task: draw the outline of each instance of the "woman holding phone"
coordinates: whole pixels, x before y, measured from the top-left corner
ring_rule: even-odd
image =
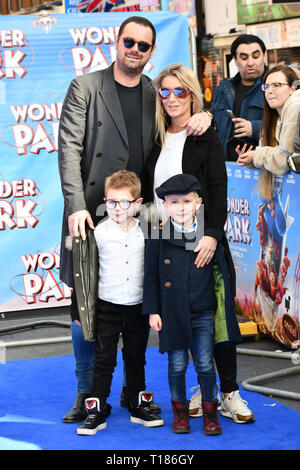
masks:
[[[264,77],[262,87],[264,94],[264,113],[262,123],[260,145],[254,149],[239,146],[235,149],[239,155],[237,163],[241,166],[247,165],[251,165],[262,170],[260,178],[260,193],[263,198],[270,200],[272,197],[273,183],[274,175],[282,175],[290,170],[287,157],[294,152],[294,143],[298,126],[297,122],[300,111],[300,74],[295,69],[284,65],[270,68]]]

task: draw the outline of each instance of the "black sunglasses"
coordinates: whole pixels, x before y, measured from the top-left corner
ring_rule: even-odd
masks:
[[[138,44],[138,47],[139,51],[144,53],[148,51],[152,46],[153,45],[143,41],[135,41],[134,39],[130,38],[123,38],[124,46],[129,49],[130,49],[136,44]]]

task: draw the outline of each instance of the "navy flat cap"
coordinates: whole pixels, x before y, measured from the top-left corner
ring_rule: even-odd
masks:
[[[198,180],[195,176],[188,174],[177,174],[167,180],[161,185],[155,189],[157,195],[160,199],[164,199],[166,195],[183,194],[187,194],[191,192],[197,192],[200,196],[201,192],[201,186]]]

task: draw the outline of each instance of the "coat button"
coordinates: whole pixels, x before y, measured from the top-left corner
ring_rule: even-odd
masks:
[[[101,158],[102,156],[102,152],[101,154],[100,152],[96,154],[97,159],[98,158]]]
[[[166,282],[165,285],[166,288],[168,288],[172,286],[172,283],[170,282]]]
[[[171,264],[171,260],[169,259],[164,259],[164,264],[168,264],[166,265]]]

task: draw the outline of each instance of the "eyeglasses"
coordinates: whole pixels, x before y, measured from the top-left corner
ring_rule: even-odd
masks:
[[[159,88],[158,90],[158,94],[160,99],[165,100],[169,98],[172,92],[175,96],[176,97],[182,99],[186,98],[190,92],[189,91],[187,88],[181,87],[178,87],[174,88]]]
[[[116,201],[114,200],[108,200],[104,199],[105,202],[108,209],[115,209],[118,203],[120,209],[125,210],[129,209],[130,205],[138,199],[131,200],[133,201],[125,200]]]
[[[279,89],[281,86],[285,85],[289,85],[288,83],[284,82],[285,83],[277,82],[273,82],[275,83],[267,84],[262,84],[262,89],[264,92],[270,90],[275,89]]]
[[[148,51],[153,45],[143,41],[135,41],[134,39],[130,38],[123,38],[123,42],[125,47],[129,49],[131,49],[136,44],[138,44],[138,47],[139,51],[144,53]]]

